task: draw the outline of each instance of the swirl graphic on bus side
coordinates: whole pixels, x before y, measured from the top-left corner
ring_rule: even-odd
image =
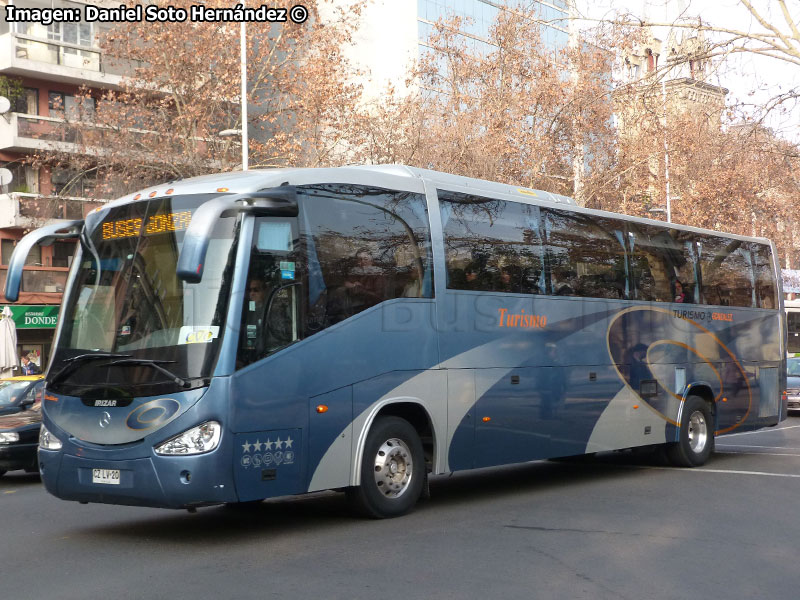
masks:
[[[125,421],[128,428],[136,430],[143,430],[158,427],[163,425],[176,415],[179,410],[181,405],[177,400],[169,398],[161,398],[144,403],[139,406],[130,413]]]
[[[608,351],[619,377],[634,393],[639,394],[641,381],[655,381],[659,392],[653,397],[641,397],[643,404],[657,413],[667,422],[678,426],[676,419],[687,383],[702,382],[709,386],[719,409],[717,413],[717,433],[725,433],[737,428],[746,420],[752,408],[753,396],[748,376],[735,354],[720,338],[725,332],[713,332],[694,320],[678,315],[668,309],[645,307],[633,307],[622,311],[612,319],[607,332]],[[677,379],[678,368],[685,374],[685,382]]]

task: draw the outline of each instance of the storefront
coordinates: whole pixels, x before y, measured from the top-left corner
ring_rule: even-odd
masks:
[[[49,359],[54,333],[57,324],[59,305],[9,305],[16,328],[17,338],[17,351],[20,356],[24,352],[29,352],[29,358],[43,370]],[[0,305],[0,311],[4,308]]]

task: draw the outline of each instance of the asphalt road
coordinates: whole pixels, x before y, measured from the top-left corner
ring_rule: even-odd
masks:
[[[265,502],[244,511],[217,507],[188,512],[68,503],[47,495],[36,476],[13,472],[0,479],[0,597],[11,599],[258,598],[381,599],[387,598],[654,599],[788,599],[797,597],[800,580],[800,520],[795,515],[800,499],[800,417],[791,417],[777,428],[717,439],[717,452],[703,469],[676,469],[660,466],[652,457],[620,453],[585,461],[533,463],[433,479],[430,499],[404,518],[381,521],[352,519],[341,495],[330,493]]]

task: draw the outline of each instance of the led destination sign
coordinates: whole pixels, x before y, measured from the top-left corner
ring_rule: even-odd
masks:
[[[183,211],[182,212],[153,215],[147,218],[146,222],[140,218],[132,218],[106,222],[102,224],[102,240],[136,237],[140,235],[154,235],[168,232],[185,230],[191,221],[192,211]]]

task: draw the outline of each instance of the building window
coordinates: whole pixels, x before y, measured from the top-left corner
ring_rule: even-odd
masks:
[[[55,242],[52,247],[53,251],[52,262],[52,267],[68,267],[71,265],[72,259],[75,249],[75,242]]]
[[[16,240],[8,239],[2,239],[0,242],[0,252],[2,259],[2,264],[5,265],[9,264],[14,248],[16,244]],[[38,244],[31,248],[24,265],[35,266],[41,266],[41,248]]]
[[[6,168],[10,170],[12,174],[12,178],[11,183],[7,186],[7,190],[3,189],[3,193],[38,193],[39,188],[38,183],[38,169],[35,169],[18,161],[4,163],[0,163],[0,167]]]
[[[625,62],[629,81],[636,81],[639,77],[639,71],[640,65],[632,62],[626,57]]]
[[[95,105],[95,99],[87,97],[79,100],[73,95],[60,92],[49,92],[49,99],[48,104],[50,117],[57,118],[65,118],[73,121],[77,120],[90,121],[94,121]]]
[[[62,23],[51,23],[47,28],[47,39],[53,41],[61,41],[62,37]]]
[[[654,71],[655,67],[655,63],[653,54],[651,50],[647,49],[645,52],[646,57],[647,71],[650,72]]]
[[[78,120],[91,122],[94,121],[95,109],[95,100],[90,97],[85,97],[78,99],[72,95],[65,95],[65,110],[67,119],[72,120]]]
[[[62,41],[68,43],[77,45],[90,47],[92,43],[92,23],[64,23],[62,26]],[[67,48],[64,52],[74,54],[78,51],[73,48]]]
[[[1,256],[2,264],[5,265],[9,264],[11,255],[15,246],[15,240],[9,239],[2,239],[0,242],[0,252]]]
[[[53,118],[64,118],[65,112],[65,94],[60,92],[49,92],[48,104],[49,116]]]
[[[63,292],[66,281],[67,272],[58,272],[37,270],[23,271],[22,282],[22,291],[31,292],[59,293]]]
[[[48,26],[47,31],[47,36],[48,40],[89,47],[92,45],[92,23],[76,23],[68,22],[66,23],[55,23]],[[71,48],[66,48],[64,52],[73,54],[77,53],[77,49]]]
[[[24,88],[23,94],[15,98],[13,111],[19,113],[35,115],[39,115],[38,106],[38,90],[34,88],[28,88]]]
[[[86,175],[78,172],[66,169],[54,168],[51,174],[51,182],[54,195],[59,195],[75,197],[87,197],[92,195],[95,187],[96,182],[95,178]]]

